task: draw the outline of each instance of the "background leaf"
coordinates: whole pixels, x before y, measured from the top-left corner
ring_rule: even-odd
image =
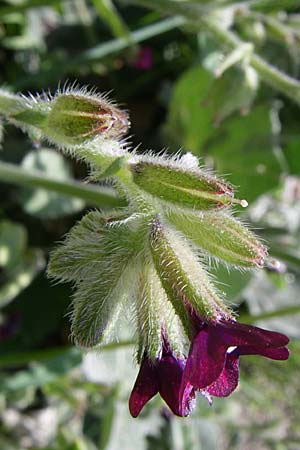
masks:
[[[84,202],[80,199],[67,197],[42,189],[35,189],[23,193],[21,201],[24,209],[27,213],[42,219],[51,219],[75,213],[81,210],[84,206]],[[38,170],[58,180],[72,180],[70,164],[64,158],[64,157],[52,149],[40,149],[28,153],[22,162],[22,167],[27,170]]]

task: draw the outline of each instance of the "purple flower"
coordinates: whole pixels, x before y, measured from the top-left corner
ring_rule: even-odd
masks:
[[[136,57],[133,63],[134,67],[140,70],[149,70],[152,68],[153,64],[153,52],[151,48],[146,46],[140,48]]]
[[[9,339],[11,337],[16,335],[20,327],[21,320],[21,316],[19,312],[17,311],[11,313],[4,317],[4,321],[3,322],[0,326],[0,341],[3,340]]]
[[[193,340],[187,360],[181,383],[180,394],[183,403],[189,397],[190,393],[198,390],[209,399],[211,395],[218,397],[225,397],[231,394],[236,388],[238,384],[239,370],[239,356],[244,355],[259,355],[276,360],[286,360],[289,356],[289,351],[285,346],[288,344],[289,340],[286,336],[280,333],[269,331],[253,326],[239,323],[231,319],[228,319],[213,323],[207,323],[203,324]]]
[[[286,336],[280,333],[265,330],[257,327],[239,323],[231,319],[223,319],[217,322],[204,323],[199,321],[196,333],[191,346],[188,358],[176,358],[169,348],[163,350],[162,356],[153,363],[146,354],[142,361],[141,367],[129,400],[129,408],[132,416],[137,417],[144,406],[152,397],[159,393],[174,414],[181,416],[188,416],[195,405],[195,392],[198,391],[211,402],[211,396],[225,397],[231,394],[237,387],[239,374],[239,355],[259,355],[276,360],[286,360],[289,356],[289,352],[286,346],[290,340]]]
[[[140,369],[129,400],[129,409],[132,416],[137,417],[144,406],[152,397],[159,393],[174,414],[180,416],[188,416],[193,408],[195,395],[193,388],[189,389],[189,394],[185,396],[184,404],[180,397],[180,389],[186,361],[184,358],[176,358],[170,350],[164,350],[161,358],[156,360],[154,363],[145,355],[142,361]]]

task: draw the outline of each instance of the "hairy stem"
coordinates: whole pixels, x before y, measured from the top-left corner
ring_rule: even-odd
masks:
[[[88,204],[103,207],[119,207],[126,206],[126,200],[116,196],[112,190],[104,187],[96,187],[78,182],[74,181],[62,181],[51,178],[47,176],[43,173],[38,171],[31,171],[29,172],[12,164],[0,162],[0,181],[22,186],[42,188],[64,195],[76,197],[85,200]]]

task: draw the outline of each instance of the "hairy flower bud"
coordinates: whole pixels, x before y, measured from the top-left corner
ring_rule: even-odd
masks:
[[[254,234],[239,222],[228,214],[211,212],[199,214],[187,213],[170,209],[167,213],[167,220],[173,225],[194,243],[198,247],[208,254],[235,266],[246,267],[262,267],[267,254],[267,249],[257,238]]]
[[[168,202],[188,208],[202,210],[218,209],[229,206],[233,203],[239,203],[246,207],[245,202],[234,199],[234,193],[231,185],[213,175],[209,174],[197,167],[187,168],[181,160],[171,161],[167,161],[161,158],[141,159],[131,166],[134,182],[142,189],[155,197]]]
[[[180,317],[186,332],[188,336],[192,336],[193,332],[190,316],[191,310],[195,311],[201,318],[212,320],[222,317],[230,317],[230,313],[225,305],[219,297],[206,272],[189,246],[175,231],[162,225],[157,218],[152,225],[151,242],[151,248],[154,264],[168,298],[171,301],[176,312]]]
[[[127,113],[121,110],[111,103],[104,97],[94,94],[90,94],[84,91],[76,93],[76,91],[68,91],[64,93],[58,93],[50,103],[50,111],[44,127],[44,132],[53,142],[65,145],[76,145],[84,143],[88,140],[100,136],[106,139],[118,139],[128,131],[129,126],[129,122]]]

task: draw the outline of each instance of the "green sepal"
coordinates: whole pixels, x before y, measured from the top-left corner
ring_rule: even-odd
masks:
[[[169,209],[166,213],[167,220],[195,244],[199,248],[209,255],[232,265],[245,268],[262,267],[267,254],[266,248],[253,233],[240,222],[229,215],[221,212],[215,213],[208,212],[199,214],[186,212],[181,210]]]
[[[160,357],[163,349],[163,345],[167,343],[174,354],[181,356],[188,353],[189,342],[182,326],[180,319],[176,314],[172,304],[168,300],[166,293],[163,288],[152,261],[147,257],[143,263],[140,277],[139,292],[136,305],[138,339],[137,358],[138,363],[140,363],[145,353],[153,362]]]
[[[147,240],[147,219],[141,215],[128,216],[125,212],[110,216],[94,210],[88,214],[74,227],[66,238],[64,244],[52,253],[48,269],[49,276],[58,278],[63,281],[67,280],[75,282],[72,317],[72,334],[77,345],[88,348],[93,347],[108,339],[113,321],[117,317],[126,301],[133,295],[131,291],[136,291],[138,283],[136,265],[137,256],[144,251],[144,244]]]
[[[71,329],[72,337],[76,345],[88,349],[93,348],[111,341],[121,316],[128,309],[129,301],[135,297],[138,280],[137,275],[137,268],[132,254],[122,252],[115,255],[115,261],[110,258],[103,258],[103,265],[98,274],[98,279],[94,277],[90,277],[77,283],[75,293],[73,297],[73,307],[71,317]]]
[[[51,253],[48,268],[48,276],[58,278],[62,281],[76,281],[84,278],[89,275],[91,270],[97,270],[101,262],[103,257],[114,257],[115,253],[121,249],[125,251],[139,251],[142,240],[142,233],[135,241],[137,230],[144,231],[143,222],[144,218],[140,215],[132,216],[124,210],[118,211],[101,212],[96,210],[88,213],[75,225],[67,235],[63,243]]]

